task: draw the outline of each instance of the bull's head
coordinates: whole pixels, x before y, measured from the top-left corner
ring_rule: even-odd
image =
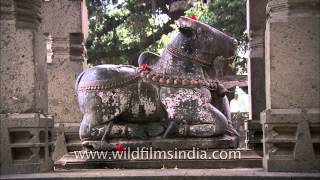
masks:
[[[180,17],[176,22],[179,28],[180,33],[173,40],[169,45],[169,52],[172,48],[173,53],[177,53],[187,57],[195,63],[199,63],[203,65],[211,65],[216,57],[221,56],[228,58],[234,55],[237,44],[236,40],[220,31],[210,26],[190,18],[184,17]]]
[[[218,30],[210,26],[193,19],[185,17],[180,17],[176,22],[179,28],[180,33],[170,42],[166,49],[171,55],[179,59],[184,60],[190,61],[192,63],[199,64],[205,67],[205,69],[212,68],[213,63],[216,58],[221,56],[225,58],[228,58],[234,55],[237,44],[237,41],[233,38]],[[158,61],[159,56],[148,52],[142,54],[139,58],[139,64],[147,64],[151,65]]]

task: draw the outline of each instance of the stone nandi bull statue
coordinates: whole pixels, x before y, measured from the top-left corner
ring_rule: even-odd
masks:
[[[233,56],[236,45],[236,41],[223,33],[209,26],[192,19],[181,17],[177,22],[180,31],[163,52],[161,56],[148,52],[142,53],[139,58],[139,68],[128,65],[101,65],[88,69],[79,75],[76,84],[77,97],[83,116],[80,128],[80,137],[85,146],[92,146],[96,149],[112,149],[117,144],[136,147],[140,145],[146,145],[142,142],[167,141],[174,139],[188,143],[188,139],[195,139],[201,143],[201,139],[214,139],[218,136],[226,134],[230,137],[238,137],[237,133],[233,128],[230,122],[230,114],[228,101],[225,95],[226,91],[222,85],[213,77],[214,69],[212,65],[216,58]],[[165,148],[163,144],[158,148]],[[210,148],[210,145],[202,147]]]

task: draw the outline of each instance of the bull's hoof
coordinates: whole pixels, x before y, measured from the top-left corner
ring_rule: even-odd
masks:
[[[145,129],[147,133],[147,134],[149,137],[153,137],[160,136],[162,133],[163,135],[164,129],[163,125],[162,125],[159,123],[154,122],[152,123],[147,124]]]
[[[179,130],[179,125],[173,121],[171,121],[163,136],[163,138],[174,137],[178,134]]]
[[[128,138],[137,139],[147,139],[148,137],[144,129],[141,125],[131,124],[127,126],[129,127],[128,128],[127,132]]]

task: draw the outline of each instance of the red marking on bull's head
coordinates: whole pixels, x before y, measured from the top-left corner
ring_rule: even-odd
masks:
[[[194,20],[197,20],[197,16],[193,15],[190,17],[190,18]]]

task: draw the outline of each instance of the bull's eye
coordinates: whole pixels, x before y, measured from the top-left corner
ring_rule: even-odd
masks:
[[[193,36],[193,30],[191,28],[187,27],[182,27],[180,28],[179,29],[179,30],[185,37],[190,38]]]
[[[202,29],[200,28],[201,27],[197,28],[197,34],[201,34],[202,33]]]

